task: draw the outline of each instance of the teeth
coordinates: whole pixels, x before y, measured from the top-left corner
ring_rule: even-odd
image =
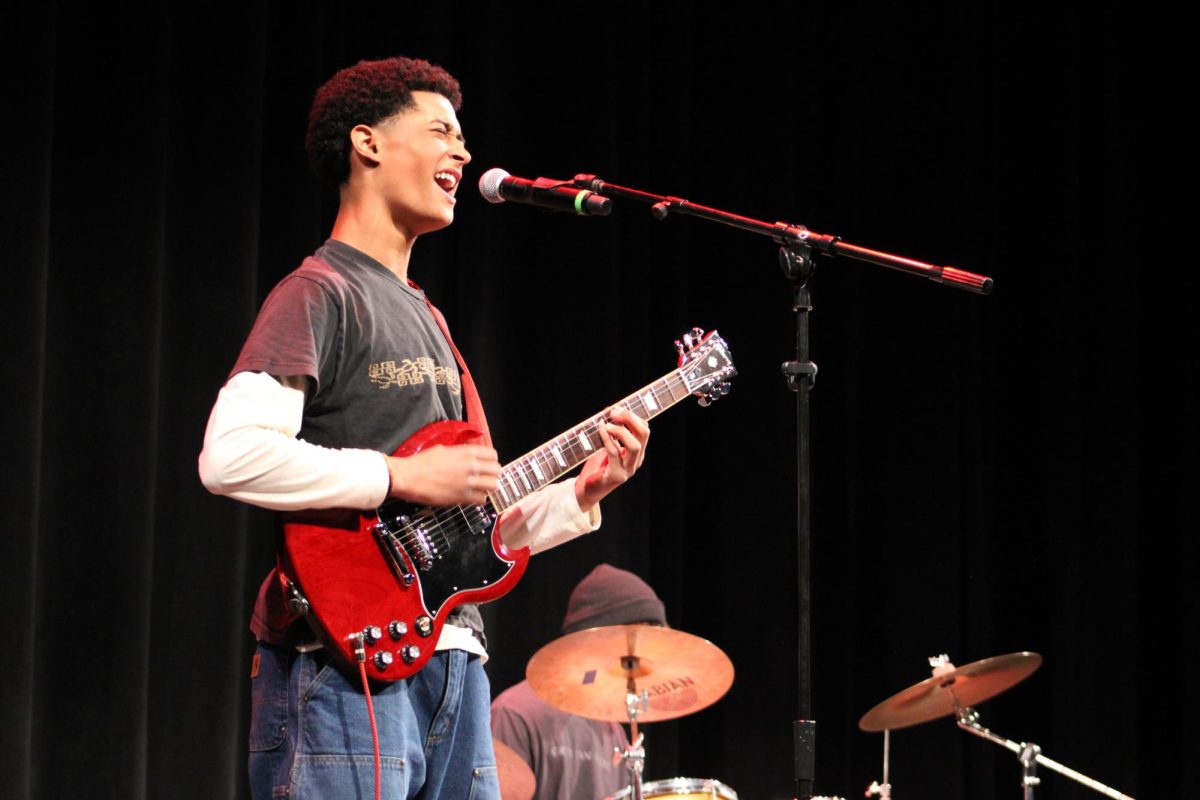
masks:
[[[445,172],[440,172],[435,174],[434,178],[444,189],[451,190],[455,188],[458,182],[457,177],[451,173]]]

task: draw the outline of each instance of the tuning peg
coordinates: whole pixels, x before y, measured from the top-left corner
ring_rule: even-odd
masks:
[[[682,343],[677,340],[675,344],[678,352],[682,355],[684,347],[688,350],[692,349],[703,340],[705,334],[704,330],[698,327],[695,327],[682,335]]]

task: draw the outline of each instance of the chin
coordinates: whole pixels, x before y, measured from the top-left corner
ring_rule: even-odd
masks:
[[[414,235],[421,235],[438,231],[447,227],[454,221],[454,217],[453,213],[447,214],[435,217],[426,217],[411,226]]]

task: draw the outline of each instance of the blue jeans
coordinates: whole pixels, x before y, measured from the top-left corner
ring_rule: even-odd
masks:
[[[254,800],[286,797],[295,800],[358,798],[370,800],[374,797],[374,758],[370,721],[360,679],[350,680],[330,662],[326,652],[301,653],[260,643],[257,650],[258,668],[252,683],[249,771]],[[380,740],[382,798],[389,800],[499,800],[499,784],[489,725],[490,688],[479,658],[459,650],[438,651],[422,670],[407,680],[372,685],[371,694]]]

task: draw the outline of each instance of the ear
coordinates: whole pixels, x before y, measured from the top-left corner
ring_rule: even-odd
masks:
[[[351,147],[355,156],[363,162],[365,166],[371,167],[379,164],[377,133],[369,126],[361,124],[355,126],[350,132]]]

